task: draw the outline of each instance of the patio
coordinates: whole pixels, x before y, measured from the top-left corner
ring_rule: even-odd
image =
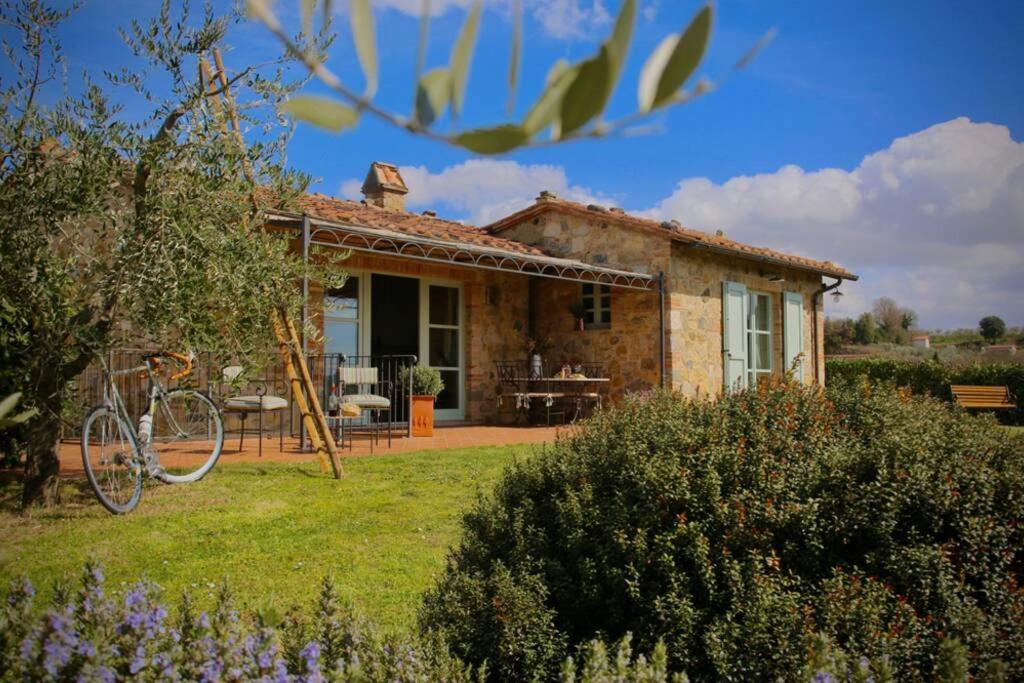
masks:
[[[384,436],[371,450],[368,436],[355,437],[352,450],[338,448],[342,459],[357,457],[393,455],[431,450],[444,450],[461,448],[551,443],[561,434],[568,434],[572,426],[542,427],[525,427],[468,425],[436,427],[432,437],[409,438],[402,435],[394,437],[389,449]],[[298,438],[288,436],[284,440],[284,447],[280,448],[276,432],[272,431],[264,434],[262,456],[258,454],[258,442],[255,435],[246,437],[244,448],[239,452],[237,434],[226,434],[224,448],[218,464],[273,462],[290,463],[310,462],[317,458],[314,453],[301,449]],[[60,446],[61,476],[68,478],[84,478],[80,446],[77,440],[66,440]],[[204,456],[189,445],[162,461],[168,467],[198,461]]]

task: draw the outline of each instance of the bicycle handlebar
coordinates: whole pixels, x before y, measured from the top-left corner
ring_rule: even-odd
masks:
[[[170,375],[169,379],[174,380],[182,378],[190,375],[193,369],[193,362],[190,356],[174,352],[161,351],[157,353],[144,355],[147,365],[140,370],[158,370],[160,365],[160,358],[170,358],[183,366],[183,369]],[[126,372],[136,372],[140,369],[136,369]]]

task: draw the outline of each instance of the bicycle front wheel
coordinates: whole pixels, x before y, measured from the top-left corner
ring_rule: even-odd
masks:
[[[135,508],[139,501],[142,489],[142,463],[129,425],[111,408],[100,405],[89,412],[84,419],[81,445],[83,464],[88,480],[99,500],[111,513],[124,514]]]
[[[197,481],[213,468],[221,453],[223,445],[224,431],[221,413],[212,400],[201,392],[189,389],[175,389],[164,394],[157,399],[153,417],[152,446],[158,457],[162,471],[156,475],[162,481],[169,483],[184,483]]]

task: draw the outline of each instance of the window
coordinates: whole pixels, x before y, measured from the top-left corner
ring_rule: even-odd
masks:
[[[340,289],[328,290],[324,295],[324,334],[325,340],[324,349],[326,353],[339,353],[351,356],[359,355],[359,277],[349,276]]]
[[[607,328],[611,327],[611,290],[609,285],[601,284],[586,283],[581,285],[581,302],[585,327],[593,329]]]
[[[753,387],[761,376],[770,375],[772,371],[772,333],[771,300],[769,294],[750,292],[749,297],[747,321],[747,368],[748,380],[747,385]]]

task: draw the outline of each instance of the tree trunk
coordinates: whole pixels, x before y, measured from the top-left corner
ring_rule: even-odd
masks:
[[[55,503],[57,498],[59,466],[60,466],[58,451],[61,422],[59,415],[46,411],[30,421],[27,437],[27,455],[24,476],[22,507],[27,508],[34,505],[49,505]]]

